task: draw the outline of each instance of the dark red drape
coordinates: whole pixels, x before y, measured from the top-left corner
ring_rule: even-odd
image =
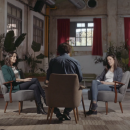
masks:
[[[126,17],[128,18],[124,18],[124,26],[125,36],[125,40],[127,43],[129,47],[130,45],[130,18]],[[130,49],[129,51],[129,67],[130,65]]]
[[[101,24],[101,18],[94,18],[94,26],[93,39],[92,55],[98,55],[102,56],[103,55],[102,48],[102,37]]]
[[[68,39],[69,41],[70,33],[70,19],[58,19],[57,22],[58,38],[58,42],[57,44],[57,48],[59,44],[60,45],[62,43],[67,42]]]

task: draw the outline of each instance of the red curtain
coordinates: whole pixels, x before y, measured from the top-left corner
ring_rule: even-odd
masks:
[[[102,37],[101,24],[101,18],[94,18],[94,26],[93,39],[92,55],[98,55],[102,56],[103,55],[102,48]]]
[[[69,41],[70,33],[70,19],[58,19],[57,22],[58,38],[58,42],[57,44],[57,48],[59,44],[60,45],[62,43],[67,42],[68,39]]]
[[[125,42],[127,42],[127,43],[130,47],[130,18],[124,18],[124,23],[125,37]],[[129,67],[130,65],[130,49],[129,51]]]

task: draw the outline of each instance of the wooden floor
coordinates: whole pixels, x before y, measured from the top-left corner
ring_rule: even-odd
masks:
[[[48,123],[46,119],[47,116],[39,114],[36,114],[35,102],[29,102],[31,101],[25,102],[24,101],[23,111],[20,116],[18,113],[18,103],[13,103],[8,105],[7,112],[3,114],[5,103],[2,98],[1,100],[0,98],[0,130],[130,130],[130,92],[127,92],[123,104],[122,102],[124,112],[122,115],[118,102],[117,104],[113,103],[109,103],[108,105],[109,109],[108,115],[105,114],[105,103],[101,102],[98,103],[98,114],[96,115],[84,117],[82,106],[82,103],[79,107],[79,121],[76,125],[73,113],[72,111],[70,114],[73,120],[69,121],[64,121],[62,122],[58,121],[54,114],[53,115],[53,116],[51,124]],[[84,93],[84,99],[86,110],[87,111],[88,110],[90,101],[88,100],[87,99],[87,90],[84,90],[83,95]],[[46,112],[47,111],[47,107],[45,107]],[[63,111],[63,109],[60,110]]]

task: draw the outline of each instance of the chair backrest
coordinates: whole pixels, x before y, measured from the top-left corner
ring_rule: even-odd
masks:
[[[46,91],[46,95],[47,105],[51,107],[63,107],[74,108],[79,106],[81,99],[81,95],[82,91],[80,90],[79,89],[79,83],[78,76],[75,74],[51,74],[50,77],[49,81],[49,85]]]
[[[121,82],[125,84],[125,85],[122,86],[119,90],[121,94],[125,95],[128,85],[130,78],[130,72],[128,71],[126,71],[123,75]]]
[[[6,92],[7,93],[8,90],[6,86],[2,84],[4,83],[5,83],[5,82],[2,71],[0,69],[0,84],[3,96]]]

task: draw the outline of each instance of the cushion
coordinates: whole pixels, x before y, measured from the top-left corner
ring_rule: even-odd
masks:
[[[106,102],[106,101],[110,102],[114,102],[115,98],[115,92],[111,91],[100,91],[99,90],[97,99],[98,101],[102,101]],[[118,102],[123,100],[123,95],[120,93],[118,93],[117,96],[117,100]],[[89,90],[88,93],[88,99],[91,100],[91,94]]]
[[[12,101],[21,101],[34,100],[34,91],[32,90],[20,90],[14,93],[12,93]],[[6,93],[5,95],[4,93],[4,100],[6,101],[10,101],[9,94],[10,93]]]
[[[0,69],[0,85],[4,85],[2,84],[5,83],[5,82],[2,71]]]
[[[7,93],[8,89],[5,85],[1,85],[2,95],[3,93],[3,95]]]

